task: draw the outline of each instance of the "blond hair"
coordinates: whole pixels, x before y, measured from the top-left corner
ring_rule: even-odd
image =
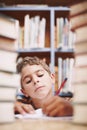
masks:
[[[23,67],[27,65],[41,65],[50,75],[51,73],[49,66],[46,64],[46,62],[39,58],[35,56],[33,57],[32,57],[27,56],[23,58],[19,58],[17,65],[17,72],[20,73],[21,72]]]

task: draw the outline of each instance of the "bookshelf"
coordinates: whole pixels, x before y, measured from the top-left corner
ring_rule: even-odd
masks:
[[[57,17],[68,17],[69,13],[69,8],[67,7],[41,7],[37,8],[33,7],[13,7],[11,6],[9,7],[0,8],[0,12],[11,17],[18,19],[20,21],[20,25],[23,26],[24,22],[24,17],[27,13],[28,14],[33,17],[33,16],[38,15],[40,15],[41,18],[44,17],[46,18],[46,31],[49,31],[49,34],[46,34],[47,35],[46,40],[46,44],[49,45],[45,48],[27,49],[18,49],[18,51],[19,55],[26,56],[28,53],[31,56],[36,55],[42,58],[42,57],[47,56],[45,57],[49,60],[46,60],[51,62],[51,69],[53,73],[54,71],[55,62],[56,62],[58,57],[60,56],[64,58],[69,57],[74,57],[74,53],[73,49],[65,50],[60,50],[54,47],[54,37],[55,39],[54,32],[54,27],[56,20]],[[49,35],[49,38],[47,38],[48,36]]]
[[[54,29],[55,24],[56,26],[56,19],[59,18],[69,18],[69,13],[70,9],[68,7],[64,7],[58,6],[59,7],[53,6],[41,5],[43,6],[8,6],[0,7],[0,13],[1,13],[14,18],[15,19],[19,20],[20,26],[23,27],[24,25],[24,19],[25,15],[27,15],[28,14],[31,18],[36,16],[40,16],[40,20],[41,19],[44,17],[46,20],[46,30],[45,43],[45,47],[43,48],[33,48],[25,49],[21,48],[23,49],[18,48],[17,53],[18,51],[19,57],[23,56],[22,57],[28,56],[26,55],[33,56],[38,56],[40,58],[46,58],[47,65],[48,64],[50,64],[50,69],[52,73],[55,73],[55,66],[58,66],[58,57],[62,57],[63,59],[70,58],[74,58],[74,50],[72,48],[68,49],[64,49],[56,48],[54,43],[55,37],[55,31],[53,31]]]

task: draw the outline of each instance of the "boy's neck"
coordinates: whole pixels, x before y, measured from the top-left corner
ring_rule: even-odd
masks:
[[[52,97],[52,92],[50,92],[47,96],[42,99],[32,99],[32,101],[36,109],[41,108],[42,108],[42,106],[47,99],[51,97]]]

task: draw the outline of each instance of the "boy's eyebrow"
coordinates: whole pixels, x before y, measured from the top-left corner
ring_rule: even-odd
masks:
[[[32,74],[29,74],[25,76],[25,78],[24,76],[22,80],[24,81],[25,79],[31,75]],[[45,70],[41,69],[34,72],[35,73],[36,73],[40,71],[44,71]]]

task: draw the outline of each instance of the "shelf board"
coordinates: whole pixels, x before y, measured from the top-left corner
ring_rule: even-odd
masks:
[[[70,58],[74,58],[74,49],[61,49],[57,48],[59,49],[55,49],[55,56],[56,58],[61,57],[64,59],[68,57]]]
[[[49,52],[52,50],[49,48],[32,48],[30,49],[18,49],[18,51],[16,52],[21,53],[42,53],[40,52],[44,53]]]
[[[44,53],[52,51],[51,50],[51,48],[33,48],[29,49],[20,49],[16,50],[20,53],[32,52],[30,53],[35,52],[40,53],[38,52],[42,53],[40,52]],[[55,53],[74,53],[74,49],[64,49],[56,48],[55,51]]]
[[[56,54],[57,52],[62,53],[73,53],[74,51],[74,49],[70,48],[72,49],[68,49],[56,48],[55,50]]]
[[[61,6],[57,7],[59,6],[55,7],[51,7],[47,6],[48,7],[41,6],[43,7],[35,6],[37,7],[31,6],[33,7],[28,6],[24,7],[26,6],[23,7],[11,6],[7,6],[3,7],[0,7],[0,11],[17,11],[15,10],[20,11],[38,11],[36,10],[43,11],[48,11],[52,10],[59,11],[67,11],[71,10],[67,7],[59,7]]]

